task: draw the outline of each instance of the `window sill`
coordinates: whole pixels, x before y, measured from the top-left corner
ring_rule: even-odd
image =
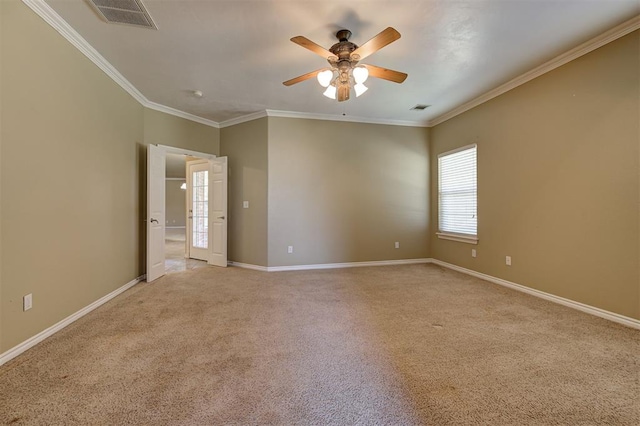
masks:
[[[456,234],[437,232],[436,234],[440,240],[442,239],[454,241],[461,242],[469,244],[478,244],[478,240],[477,236],[466,235]]]

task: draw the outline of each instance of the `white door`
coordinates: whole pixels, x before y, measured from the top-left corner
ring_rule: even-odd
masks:
[[[227,157],[220,157],[209,161],[210,173],[210,189],[211,209],[210,213],[211,245],[211,256],[208,264],[224,267],[227,267],[227,223],[228,217],[227,206],[228,190],[227,186],[228,174],[227,170],[228,166],[227,161]]]
[[[147,219],[146,278],[147,282],[151,282],[165,274],[165,234],[165,152],[163,148],[153,145],[149,145],[147,149]]]
[[[205,160],[201,161],[191,161],[187,163],[187,198],[188,220],[187,225],[188,239],[188,257],[200,260],[209,261],[209,255],[210,251],[209,244],[209,180],[210,172],[209,161]]]

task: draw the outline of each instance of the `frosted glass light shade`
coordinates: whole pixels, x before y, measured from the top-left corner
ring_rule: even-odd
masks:
[[[329,85],[323,94],[325,96],[331,99],[336,99],[336,92],[337,90],[335,86],[333,85]]]
[[[356,94],[356,97],[358,97],[367,91],[368,89],[364,84],[360,83],[354,85],[354,89]]]
[[[185,190],[186,190],[186,183],[182,183],[180,187],[180,189]]]
[[[330,84],[333,77],[333,73],[332,71],[327,69],[327,70],[322,71],[317,74],[317,79],[319,83],[322,87],[328,87]]]
[[[356,83],[360,84],[364,83],[367,79],[369,74],[368,69],[362,66],[359,66],[354,68],[352,73],[354,79]]]

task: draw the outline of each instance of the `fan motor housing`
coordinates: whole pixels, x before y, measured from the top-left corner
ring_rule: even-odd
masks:
[[[352,52],[359,47],[356,44],[348,41],[352,33],[348,30],[344,29],[336,32],[336,37],[340,41],[334,45],[328,50],[335,55],[341,60],[349,60]]]

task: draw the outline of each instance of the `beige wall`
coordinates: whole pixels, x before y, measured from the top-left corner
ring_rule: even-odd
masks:
[[[218,155],[220,142],[220,129],[184,119],[157,111],[146,108],[144,108],[144,138],[145,144],[159,144],[211,154]]]
[[[241,262],[269,266],[432,257],[628,316],[640,319],[640,163],[638,31],[436,127],[427,129],[269,117],[220,130],[144,108],[19,0],[2,0],[0,10],[0,354],[144,273],[145,163],[148,142],[229,156],[230,174],[229,258]],[[479,145],[479,258],[471,259],[469,245],[435,239],[437,224],[436,154],[474,141]],[[22,296],[33,292],[34,309],[22,313]],[[504,255],[513,256],[513,267],[504,266]],[[431,176],[431,222],[429,214],[429,172]],[[286,254],[287,244],[296,247],[293,255]],[[250,201],[250,209],[242,209],[242,200]],[[401,249],[393,249],[393,241],[400,241]]]
[[[267,266],[267,118],[256,120],[221,129],[221,156],[228,156],[229,178],[229,189],[228,254],[229,260],[238,262],[263,266]],[[249,201],[249,209],[244,209],[241,205],[244,200]]]
[[[431,134],[433,232],[431,236],[432,256],[438,259],[633,318],[640,318],[639,234],[639,151],[640,139],[639,36],[637,31],[433,128]],[[437,229],[437,154],[473,142],[478,143],[478,258],[471,258],[471,245],[437,239],[434,234]],[[505,255],[512,256],[512,267],[505,266]]]
[[[136,252],[140,223],[137,215],[139,182],[136,166],[137,144],[142,141],[142,107],[84,56],[22,3],[17,1],[2,1],[2,162],[0,166],[2,177],[2,292],[2,350],[9,349],[138,276],[142,268]],[[33,293],[33,309],[22,313],[22,296]]]
[[[4,8],[1,1],[0,4],[0,355],[3,351],[3,307],[2,264],[2,219],[1,221],[3,201],[2,200],[2,187],[3,183],[1,166],[2,162],[2,155],[3,119],[2,108],[4,103],[3,88],[3,66],[2,64],[4,55],[3,54],[5,41],[4,32],[5,32],[3,22]]]
[[[3,0],[0,4],[1,33],[0,100],[1,123],[0,166],[1,200],[1,257],[0,353],[4,352],[144,273],[144,202],[146,141],[213,153],[218,151],[218,130],[145,109],[52,28],[18,0]],[[33,293],[33,309],[22,313],[22,296]]]
[[[184,179],[180,180],[176,180],[168,179],[165,186],[166,226],[171,227],[182,227],[186,226],[186,190],[180,189],[181,185],[186,182]]]
[[[428,129],[421,128],[269,117],[269,214],[269,266],[334,263],[401,259],[424,258],[429,257],[429,185]],[[294,254],[287,254],[288,245],[294,245]],[[400,249],[394,249],[394,241],[400,241]]]

